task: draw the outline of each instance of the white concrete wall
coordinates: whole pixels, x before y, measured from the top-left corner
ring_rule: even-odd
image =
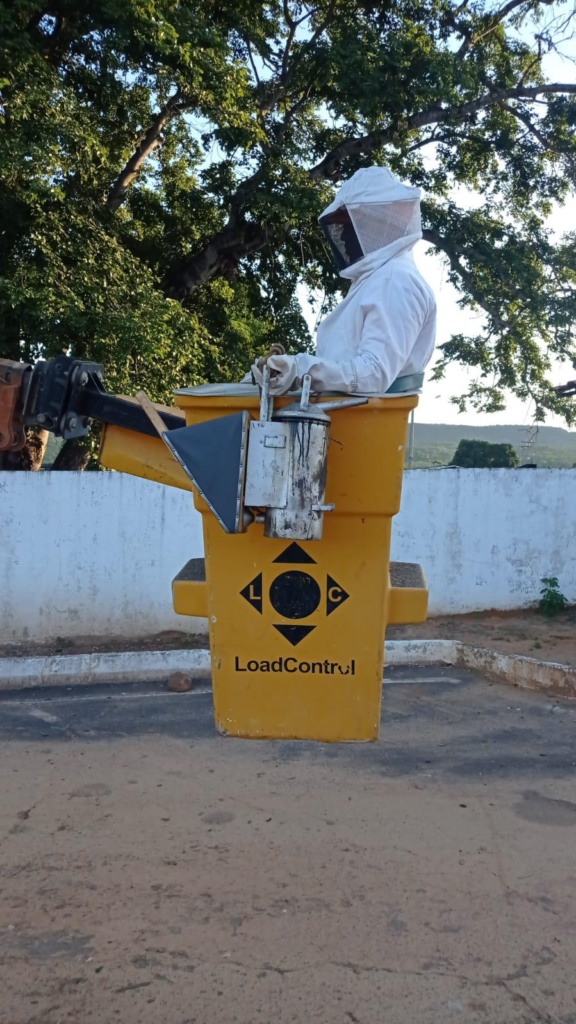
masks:
[[[172,613],[170,581],[189,558],[202,556],[201,522],[188,493],[116,473],[0,473],[0,642],[86,635],[140,636],[168,629],[200,630],[204,623]],[[402,509],[394,524],[393,558],[421,562],[430,585],[430,614],[516,608],[532,604],[539,598],[540,576],[557,575],[564,595],[576,603],[576,470],[434,470],[406,473]]]
[[[576,469],[520,470],[476,470],[447,469],[413,471],[405,474],[401,513],[394,520],[392,558],[420,562],[424,569],[430,590],[430,614],[459,613],[490,609],[510,609],[528,606],[539,599],[541,576],[557,576],[561,590],[571,602],[576,602]]]
[[[201,519],[194,509],[190,493],[118,473],[0,472],[0,642],[86,635],[138,636],[174,628],[193,632],[205,627],[201,621],[175,615],[171,603],[171,580],[189,558],[203,556]]]

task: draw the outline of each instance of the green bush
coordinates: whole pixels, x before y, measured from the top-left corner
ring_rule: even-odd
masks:
[[[539,604],[539,610],[544,614],[550,617],[554,616],[566,608],[569,602],[559,588],[559,580],[555,577],[543,577],[540,581],[543,585],[540,591],[541,597]]]

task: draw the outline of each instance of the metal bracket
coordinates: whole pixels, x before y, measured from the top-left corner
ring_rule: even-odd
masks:
[[[67,440],[84,436],[89,432],[89,417],[80,410],[82,393],[89,385],[100,384],[103,377],[103,368],[101,364],[77,359],[67,356],[61,356],[47,361],[39,361],[34,367],[24,411],[25,421],[28,425],[38,425]]]

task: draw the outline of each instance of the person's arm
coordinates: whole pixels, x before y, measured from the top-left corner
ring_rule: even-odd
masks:
[[[359,346],[349,359],[332,360],[316,355],[300,353],[294,356],[273,356],[267,361],[272,371],[271,392],[280,395],[295,387],[306,373],[310,374],[312,387],[316,391],[342,391],[347,393],[384,394],[399,375],[407,362],[429,312],[429,302],[425,294],[414,281],[395,278],[387,278],[374,301],[365,304],[362,332]]]

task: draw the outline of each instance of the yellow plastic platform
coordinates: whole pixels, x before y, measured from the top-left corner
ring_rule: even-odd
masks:
[[[318,542],[288,542],[264,538],[262,525],[254,524],[242,535],[226,535],[201,498],[194,502],[203,515],[207,580],[174,580],[175,610],[198,615],[208,605],[215,711],[218,728],[225,734],[249,737],[317,739],[327,741],[376,739],[379,730],[385,623],[425,619],[427,591],[418,567],[401,571],[391,583],[388,569],[392,517],[399,510],[408,418],[418,399],[415,395],[371,400],[367,405],[332,412],[326,502],[335,504],[335,512],[325,513],[323,539]],[[245,408],[257,417],[259,400],[226,392],[216,396],[191,391],[176,396],[189,425]]]
[[[265,539],[263,525],[256,523],[240,534],[226,534],[202,498],[194,492],[194,503],[203,516],[205,560],[192,559],[173,581],[173,605],[179,614],[209,617],[215,717],[218,729],[224,734],[252,738],[286,738],[334,741],[374,740],[379,731],[385,625],[425,620],[428,593],[420,567],[407,563],[389,563],[392,517],[399,511],[408,419],[418,400],[414,394],[370,400],[367,405],[332,411],[326,497],[336,510],[325,514],[323,540],[307,542]],[[114,427],[106,428],[100,458],[104,465],[181,487],[193,487],[162,441]],[[259,417],[259,398],[255,388],[224,385],[178,392],[176,398],[189,426],[247,408],[253,418]]]

